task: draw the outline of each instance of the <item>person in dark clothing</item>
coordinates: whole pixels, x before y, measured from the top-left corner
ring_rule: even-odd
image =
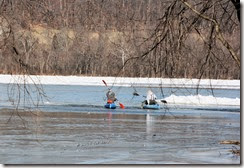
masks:
[[[117,101],[117,99],[114,92],[113,92],[110,88],[106,94],[107,98],[107,103],[115,103],[113,102]]]

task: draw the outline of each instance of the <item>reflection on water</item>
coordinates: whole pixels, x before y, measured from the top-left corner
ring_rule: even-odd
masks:
[[[156,117],[152,115],[150,115],[149,112],[146,116],[146,131],[147,135],[146,138],[148,141],[152,141],[153,137],[155,136],[154,131],[154,126],[156,121]]]
[[[108,124],[111,124],[112,120],[112,112],[110,110],[108,113]]]
[[[147,134],[151,134],[152,133],[155,120],[155,116],[153,116],[148,113],[146,116],[146,130]]]

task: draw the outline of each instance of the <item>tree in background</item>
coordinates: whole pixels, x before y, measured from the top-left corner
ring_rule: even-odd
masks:
[[[236,79],[240,79],[240,2],[233,0],[204,1],[198,2],[190,0],[173,1],[143,0],[121,0],[117,1],[101,0],[87,0],[83,1],[77,0],[31,0],[24,0],[18,1],[11,0],[7,1],[0,1],[1,30],[0,35],[1,54],[0,73],[27,74],[77,75],[90,75],[142,77],[185,78]]]
[[[151,34],[145,41],[149,42],[149,48],[145,50],[143,54],[129,58],[126,62],[144,60],[144,64],[147,65],[149,70],[147,74],[150,76],[170,77],[203,78],[212,78],[216,79],[223,78],[237,79],[240,78],[240,19],[239,21],[240,10],[238,7],[240,3],[236,1],[227,1],[223,0],[219,1],[205,1],[199,2],[180,0],[182,1],[173,1],[165,3],[164,9],[162,12],[163,15],[159,18],[157,24]]]

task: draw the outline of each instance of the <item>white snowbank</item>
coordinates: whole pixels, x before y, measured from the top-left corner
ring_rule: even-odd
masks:
[[[233,98],[217,97],[211,96],[213,95],[207,96],[198,95],[180,96],[172,95],[168,97],[163,100],[166,100],[168,104],[186,105],[201,106],[236,106],[240,106],[240,99],[238,98]]]
[[[79,76],[36,76],[32,75],[28,76],[20,75],[0,75],[0,83],[17,83],[21,84],[25,83],[32,84],[39,84],[62,85],[86,85],[97,86],[104,85],[102,80],[105,80],[108,85],[121,86],[134,86],[141,87],[139,86],[162,87],[169,87],[190,88],[208,88],[231,89],[240,89],[240,80],[216,80],[204,79],[200,80],[196,79],[180,79],[158,78],[139,78],[107,77],[91,77],[85,76],[87,77]]]

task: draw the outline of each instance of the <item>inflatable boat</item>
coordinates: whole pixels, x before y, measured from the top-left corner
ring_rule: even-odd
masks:
[[[117,108],[116,107],[115,103],[107,103],[103,106],[106,108],[113,109]]]
[[[142,105],[143,109],[160,109],[160,105],[158,104],[152,104],[150,105],[146,104],[148,105],[144,104]]]

